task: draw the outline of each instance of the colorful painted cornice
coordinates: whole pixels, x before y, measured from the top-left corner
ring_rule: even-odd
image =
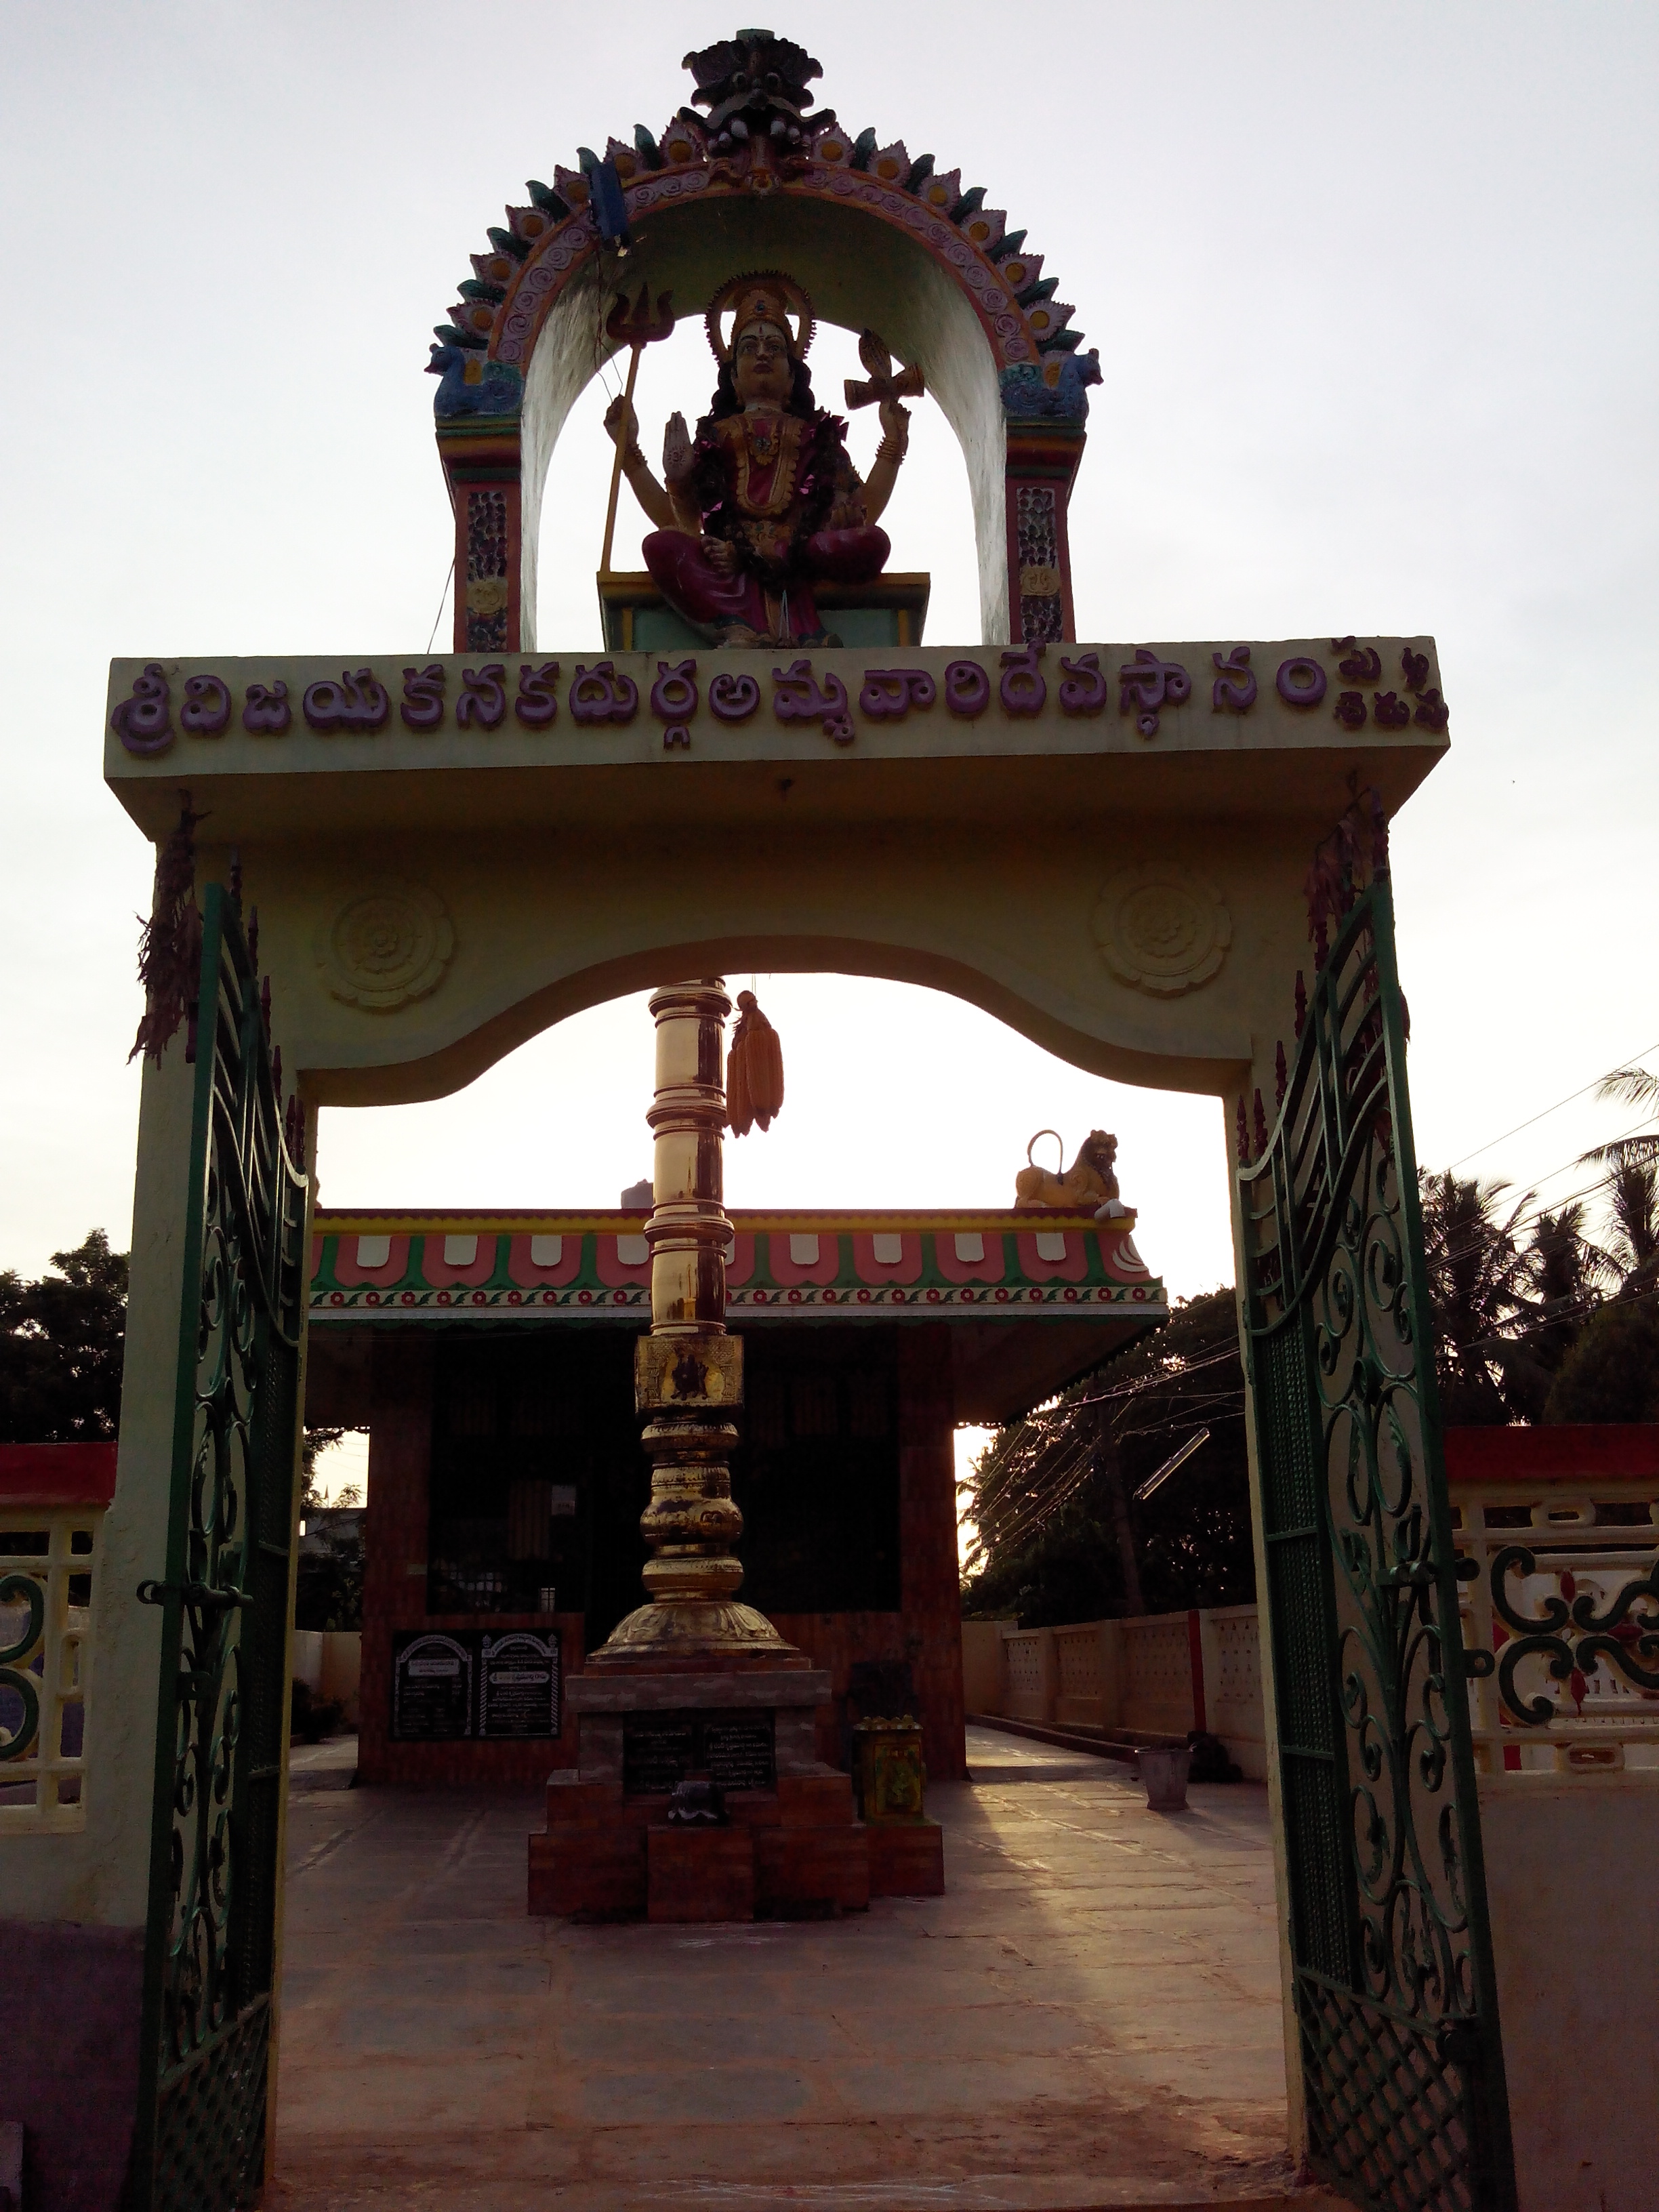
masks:
[[[727,1265],[727,1312],[736,1319],[787,1320],[808,1313],[840,1319],[1082,1319],[1091,1312],[1161,1319],[1169,1310],[1164,1284],[1148,1270],[1133,1243],[1133,1214],[1110,1221],[1011,1212],[732,1212],[733,1241]],[[649,1318],[649,1267],[643,1212],[319,1214],[315,1218],[309,1307],[313,1322],[475,1318],[586,1321]]]
[[[781,194],[853,204],[903,230],[945,267],[974,301],[999,363],[1006,410],[1012,420],[1081,423],[1087,414],[1086,386],[1100,380],[1097,354],[1078,355],[1083,334],[1070,325],[1074,306],[1056,300],[1057,279],[1043,275],[1043,256],[1027,251],[1024,229],[1009,231],[1005,211],[986,208],[984,186],[963,187],[960,170],[939,171],[931,153],[913,156],[902,139],[882,145],[873,127],[853,134],[826,107],[806,116],[781,96],[731,92],[738,49],[731,42],[685,59],[698,78],[701,98],[718,94],[708,119],[683,106],[657,135],[637,125],[629,143],[611,137],[602,155],[580,149],[577,167],[556,167],[553,185],[530,180],[527,204],[507,208],[505,226],[494,226],[437,337],[431,368],[441,375],[437,414],[515,417],[522,394],[522,374],[552,302],[601,247],[594,193],[618,191],[627,224],[697,194]],[[744,100],[766,106],[776,128],[746,127]],[[817,64],[785,40],[776,44],[817,74]]]

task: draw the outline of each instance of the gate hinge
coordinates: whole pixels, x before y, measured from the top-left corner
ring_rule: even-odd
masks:
[[[1465,2017],[1444,2021],[1439,2027],[1436,2039],[1438,2056],[1442,2061],[1468,2068],[1478,2067],[1483,2056],[1481,2031],[1477,2021]]]
[[[185,1605],[198,1610],[228,1610],[251,1608],[256,1601],[251,1594],[219,1589],[198,1583],[176,1585],[149,1578],[137,1586],[137,1595],[139,1603],[161,1606],[168,1596],[177,1595]]]

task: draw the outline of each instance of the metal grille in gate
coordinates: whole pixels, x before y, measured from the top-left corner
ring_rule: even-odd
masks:
[[[1351,837],[1332,885],[1341,925],[1318,974],[1275,1127],[1267,1137],[1257,1099],[1259,1158],[1239,1172],[1246,1276],[1245,1308],[1261,1474],[1297,2004],[1312,2164],[1322,2177],[1376,2212],[1513,2212],[1515,2187],[1492,1963],[1453,1550],[1441,1448],[1386,854],[1379,822],[1370,855]]]
[[[138,2133],[137,2201],[154,2212],[225,2212],[250,2203],[262,2179],[270,2041],[282,1759],[286,1739],[284,1645],[289,1605],[306,1182],[288,1152],[255,973],[235,899],[214,885],[204,900],[189,1187],[182,1196],[185,1235],[166,1580],[138,1593],[164,1610]]]

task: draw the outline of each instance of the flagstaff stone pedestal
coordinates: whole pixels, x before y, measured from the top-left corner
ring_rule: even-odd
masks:
[[[816,1711],[831,1697],[829,1672],[796,1664],[582,1675],[568,1686],[568,1705],[578,1717],[578,1765],[549,1777],[546,1832],[529,1838],[528,1911],[534,1916],[679,1922],[827,1917],[866,1908],[872,1896],[943,1893],[942,1829],[923,1816],[858,1819],[851,1777],[815,1757]],[[668,1821],[676,1783],[704,1775],[721,1791],[725,1823],[679,1826]]]
[[[788,1665],[587,1675],[570,1684],[569,1704],[578,1717],[579,1765],[549,1778],[546,1833],[530,1838],[529,1911],[586,1919],[641,1917],[678,1922],[826,1916],[867,1906],[872,1890],[867,1831],[855,1818],[850,1778],[815,1757],[816,1712],[830,1697],[830,1676],[800,1662]],[[705,1775],[720,1790],[726,1818],[720,1824],[674,1826],[667,1820],[677,1782]]]

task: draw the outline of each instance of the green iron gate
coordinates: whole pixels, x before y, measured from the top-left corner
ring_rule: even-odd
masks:
[[[199,991],[186,1051],[195,1067],[166,1581],[141,1585],[140,1598],[163,1609],[139,2115],[132,2195],[139,2212],[224,2212],[251,2202],[263,2179],[285,1700],[306,1184],[286,1148],[267,1027],[237,898],[213,885],[204,897]]]
[[[1257,1094],[1255,1160],[1239,1173],[1246,1264],[1246,1323],[1261,1485],[1294,1979],[1312,2167],[1358,2203],[1393,2212],[1514,2212],[1515,2185],[1488,1926],[1454,1550],[1443,1468],[1383,828],[1379,811],[1354,833],[1355,811],[1310,879],[1320,961],[1312,1000],[1298,1014],[1299,1046],[1270,1138]],[[1327,916],[1339,925],[1326,952]]]

